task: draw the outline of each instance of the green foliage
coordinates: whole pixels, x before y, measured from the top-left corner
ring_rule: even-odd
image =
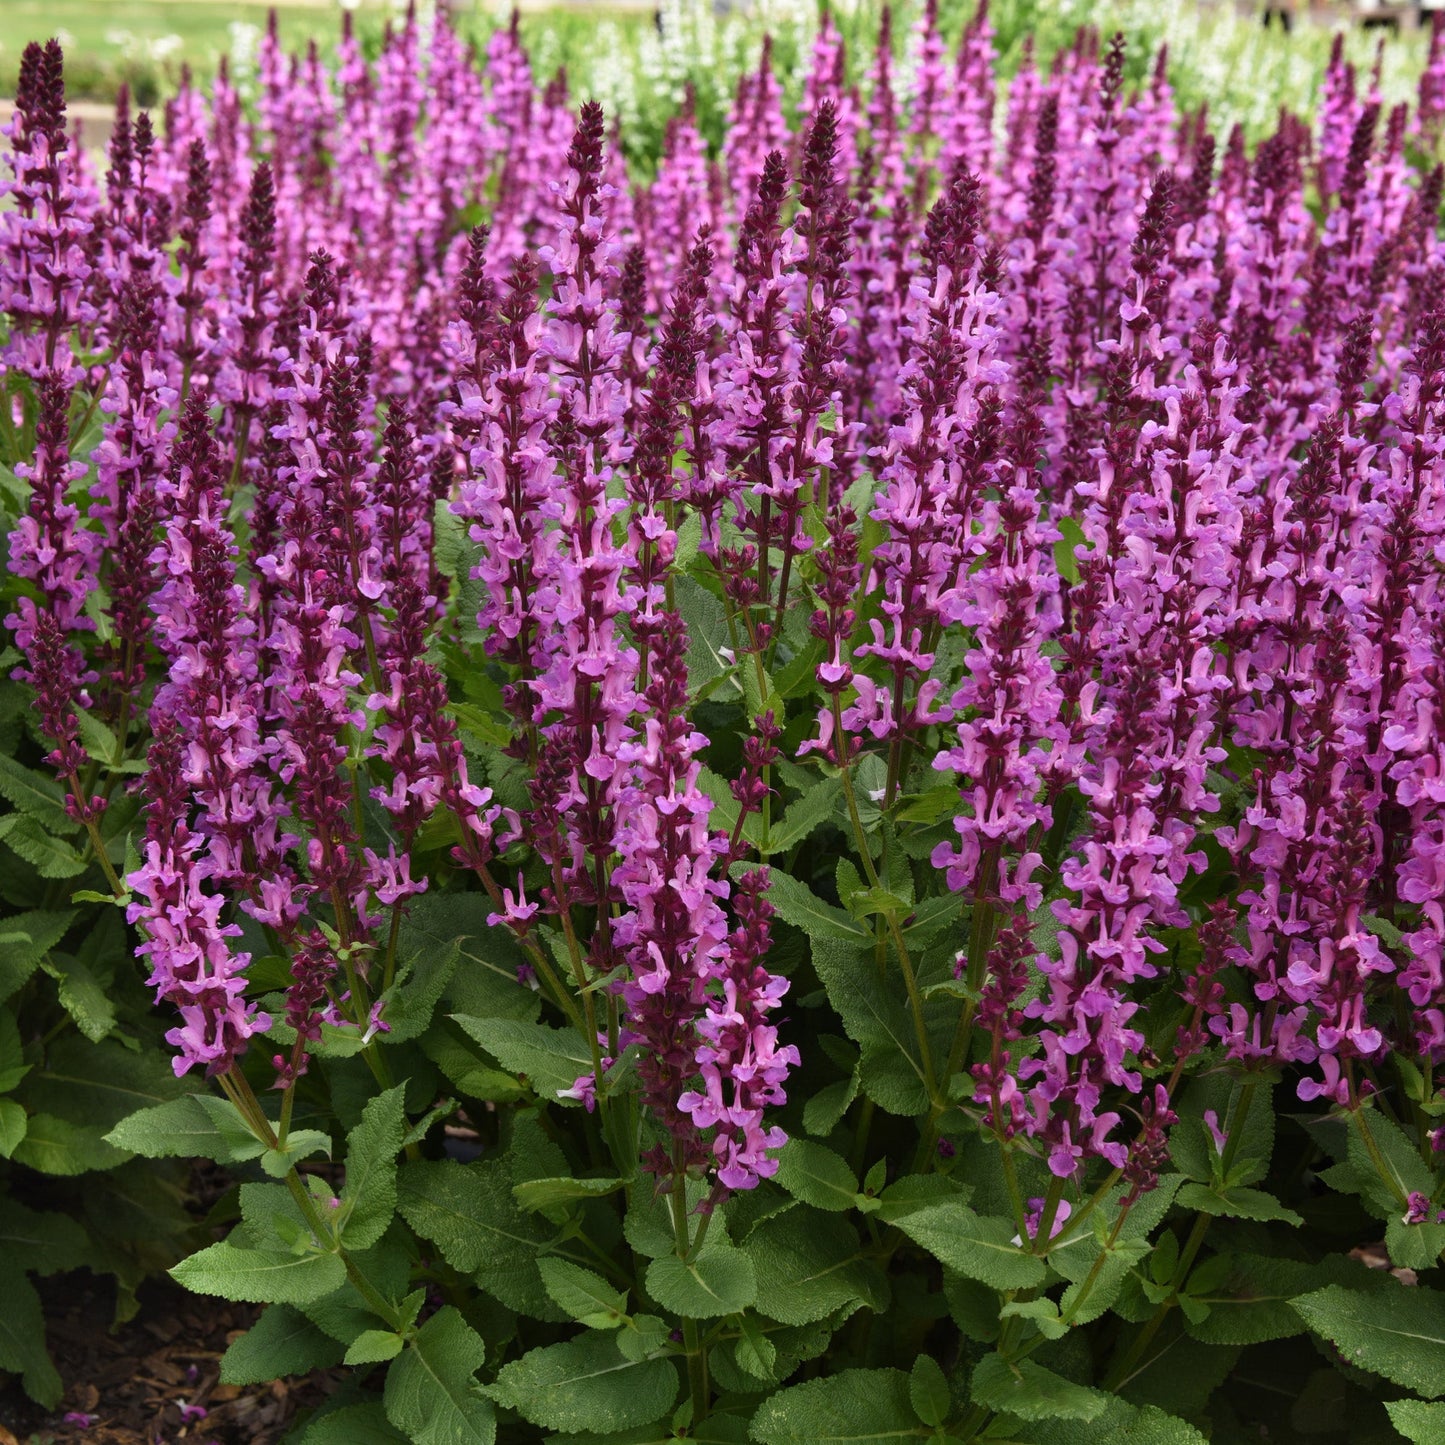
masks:
[[[446,1307],[433,1316],[415,1335],[388,1370],[385,1391],[385,1411],[390,1422],[414,1445],[491,1445],[497,1435],[495,1413],[474,1378],[487,1353],[482,1341],[454,1308]]]
[[[666,1254],[647,1265],[646,1286],[649,1293],[667,1312],[696,1319],[707,1319],[738,1312],[757,1300],[757,1280],[752,1261],[746,1253],[731,1247],[707,1247],[696,1258],[685,1260],[674,1254]]]
[[[237,1385],[261,1383],[334,1365],[340,1362],[345,1352],[344,1346],[321,1331],[303,1314],[287,1304],[270,1304],[254,1325],[231,1344],[222,1358],[220,1372],[221,1383]]]
[[[912,1402],[909,1375],[897,1370],[848,1370],[826,1378],[784,1389],[763,1404],[752,1419],[751,1436],[760,1445],[858,1445],[880,1445],[884,1442],[926,1438],[931,1432],[922,1427]]]
[[[223,1240],[181,1262],[170,1272],[175,1279],[191,1291],[237,1300],[262,1303],[307,1304],[321,1299],[343,1285],[346,1273],[342,1259],[334,1252],[298,1252],[238,1246]]]
[[[1028,1421],[1049,1420],[1095,1421],[1110,1404],[1110,1397],[1101,1391],[1074,1384],[1029,1359],[1009,1361],[998,1354],[989,1354],[975,1365],[970,1384],[973,1399],[995,1411]]]
[[[1423,1287],[1395,1289],[1366,1293],[1332,1285],[1294,1299],[1293,1307],[1311,1331],[1330,1341],[1347,1362],[1430,1398],[1445,1396],[1445,1294]]]
[[[526,1420],[556,1431],[621,1430],[655,1421],[674,1405],[679,1384],[675,1367],[666,1359],[631,1360],[622,1354],[612,1333],[590,1332],[562,1343],[533,1350],[504,1367],[489,1392],[497,1403],[517,1411]]]

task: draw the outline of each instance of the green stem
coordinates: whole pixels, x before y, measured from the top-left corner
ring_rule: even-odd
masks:
[[[315,1203],[294,1166],[286,1174],[285,1183],[318,1244],[341,1258],[349,1280],[370,1309],[399,1333],[405,1330],[406,1322],[402,1313],[373,1286],[317,1211]],[[271,1149],[277,1148],[278,1140],[248,1081],[238,1068],[219,1076],[223,1090],[237,1107],[259,1140]]]
[[[689,1389],[693,1407],[693,1426],[700,1424],[708,1415],[709,1397],[706,1358],[701,1346],[697,1322],[690,1317],[680,1316],[688,1367]],[[686,1175],[680,1145],[675,1145],[670,1206],[675,1238],[675,1250],[679,1259],[687,1261],[692,1249],[687,1222]]]
[[[931,1106],[942,1112],[921,995],[910,956],[895,917],[887,914],[887,925],[894,942],[908,997],[918,1043],[924,1082]],[[854,837],[870,886],[882,892],[881,885],[859,814],[850,763],[847,758],[847,734],[843,726],[841,698],[835,693],[832,700],[840,773]]]
[[[1200,1212],[1196,1217],[1189,1236],[1176,1264],[1169,1296],[1163,1300],[1124,1353],[1118,1358],[1106,1378],[1105,1389],[1116,1390],[1131,1377],[1148,1347],[1162,1327],[1188,1280],[1188,1275],[1210,1229],[1214,1216]],[[1227,1177],[1243,1140],[1244,1130],[1259,1083],[1257,1074],[1246,1079],[1229,1125],[1220,1165],[1221,1177]]]

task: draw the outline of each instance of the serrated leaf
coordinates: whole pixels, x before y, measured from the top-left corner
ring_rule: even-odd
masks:
[[[292,1130],[288,1135],[285,1149],[265,1149],[259,1157],[259,1161],[264,1171],[273,1178],[284,1179],[297,1161],[319,1151],[330,1157],[331,1137],[318,1129]]]
[[[854,1369],[785,1389],[765,1401],[754,1415],[751,1427],[752,1438],[762,1445],[864,1445],[923,1437],[911,1402],[908,1375],[898,1370],[868,1370]]]
[[[79,1125],[47,1113],[36,1113],[29,1118],[24,1138],[17,1143],[11,1156],[16,1162],[44,1173],[60,1176],[74,1176],[93,1170],[109,1169],[127,1161],[129,1154],[107,1143],[100,1130]]]
[[[752,1376],[770,1383],[773,1381],[777,1355],[776,1346],[757,1321],[747,1314],[741,1314],[738,1319],[739,1337],[735,1345],[734,1354],[739,1367]]]
[[[620,1178],[580,1179],[565,1176],[523,1180],[513,1187],[514,1198],[522,1209],[532,1212],[539,1212],[579,1200],[605,1197],[623,1188],[626,1182]]]
[[[767,897],[778,916],[814,939],[821,938],[857,943],[871,943],[870,935],[846,912],[823,901],[805,884],[777,868],[770,868]],[[739,864],[734,867],[734,875],[751,870],[751,865]]]
[[[754,1303],[757,1297],[757,1280],[751,1260],[737,1248],[723,1246],[704,1250],[694,1259],[686,1261],[673,1254],[664,1255],[651,1263],[646,1270],[647,1290],[657,1302],[673,1314],[694,1319],[708,1319],[738,1312]]]
[[[577,1102],[558,1098],[562,1091],[571,1089],[579,1076],[591,1073],[593,1066],[590,1050],[581,1035],[571,1028],[555,1028],[504,1018],[482,1018],[457,1013],[453,1017],[458,1025],[509,1071],[526,1076],[533,1090],[543,1099],[564,1104]]]
[[[48,1409],[53,1409],[61,1399],[63,1385],[46,1351],[44,1321],[39,1296],[16,1261],[0,1257],[0,1299],[4,1299],[4,1308],[0,1310],[0,1368],[21,1375],[26,1394]]]
[[[671,1328],[662,1317],[643,1312],[631,1316],[616,1337],[618,1348],[625,1357],[634,1361],[641,1361],[659,1353],[668,1343]]]
[[[947,1419],[951,1406],[951,1395],[946,1377],[937,1362],[929,1355],[920,1355],[915,1361],[909,1380],[910,1399],[917,1417],[929,1426],[942,1426]]]
[[[105,1137],[107,1142],[119,1148],[147,1158],[178,1157],[187,1158],[202,1157],[225,1163],[234,1158],[229,1145],[203,1102],[204,1096],[185,1095],[179,1098],[141,1110],[122,1119]],[[256,1157],[262,1147],[245,1128],[237,1111],[236,1122],[256,1149],[249,1157]],[[220,1104],[234,1112],[236,1107],[226,1100],[216,1100]]]
[[[777,853],[789,850],[808,837],[818,827],[832,818],[837,810],[841,793],[841,781],[838,777],[821,779],[786,809],[782,818],[774,823],[768,835],[768,853]]]
[[[1235,1119],[1245,1100],[1246,1085],[1231,1075],[1211,1074],[1193,1080],[1183,1094],[1178,1110],[1179,1121],[1169,1132],[1170,1155],[1177,1168],[1193,1180],[1209,1184],[1213,1179],[1220,1159],[1202,1117],[1206,1111],[1214,1111],[1219,1127],[1227,1129],[1231,1137],[1243,1129],[1237,1157],[1258,1161],[1255,1167],[1233,1181],[1237,1184],[1251,1184],[1264,1177],[1273,1149],[1275,1118],[1271,1099],[1273,1086],[1266,1081],[1256,1081],[1250,1096],[1248,1117],[1242,1120]]]
[[[857,1301],[880,1309],[887,1297],[887,1283],[879,1267],[867,1257],[855,1231],[843,1218],[798,1206],[761,1222],[739,1246],[752,1260],[756,1277],[768,1283],[757,1305],[758,1312],[785,1325],[812,1324]]]
[[[22,1107],[12,1100],[0,1099],[0,1157],[9,1159],[24,1139],[28,1125],[27,1115]]]
[[[271,1304],[265,1309],[255,1324],[228,1347],[220,1362],[220,1379],[223,1384],[240,1385],[264,1383],[336,1365],[343,1357],[344,1347],[337,1341],[328,1337],[299,1311],[286,1304]]]
[[[402,1335],[390,1330],[378,1329],[368,1329],[362,1331],[346,1350],[343,1363],[348,1366],[381,1363],[394,1359],[400,1354],[406,1343]]]
[[[342,1242],[348,1250],[364,1250],[381,1238],[396,1211],[396,1157],[400,1149],[405,1124],[404,1107],[405,1085],[398,1085],[371,1100],[364,1109],[361,1121],[349,1134],[345,1181],[341,1193]]]
[[[627,1295],[609,1285],[602,1277],[587,1269],[562,1259],[545,1258],[538,1263],[542,1279],[548,1294],[567,1315],[588,1327],[602,1329],[616,1328],[625,1322]]]
[[[539,1252],[552,1236],[538,1217],[523,1212],[513,1199],[511,1170],[504,1159],[463,1165],[452,1161],[420,1161],[404,1165],[398,1177],[398,1205],[405,1220],[420,1235],[435,1242],[448,1263],[463,1273],[475,1273],[478,1283],[510,1308],[555,1320],[563,1317],[546,1295],[538,1269]]]
[[[779,1167],[775,1181],[802,1202],[830,1212],[842,1212],[854,1207],[858,1189],[857,1180],[852,1170],[843,1158],[825,1146],[793,1137],[779,1154]]]
[[[12,804],[19,815],[29,818],[49,832],[71,836],[77,829],[77,825],[67,814],[65,808],[65,791],[54,778],[25,767],[6,753],[0,751],[0,795]]]
[[[62,940],[77,916],[74,910],[56,912],[35,910],[21,913],[0,921],[0,1003],[8,998],[21,987],[54,947]]]
[[[1180,1206],[1208,1215],[1248,1219],[1262,1222],[1279,1221],[1298,1226],[1303,1223],[1301,1216],[1285,1207],[1264,1191],[1246,1187],[1218,1190],[1211,1189],[1200,1183],[1189,1182],[1178,1191],[1177,1202]]]
[[[1440,1445],[1445,1439],[1445,1404],[1428,1403],[1414,1400],[1387,1401],[1385,1407],[1392,1423],[1404,1438],[1416,1445]]]
[[[48,1051],[45,1064],[28,1075],[20,1091],[26,1104],[36,1112],[51,1113],[76,1124],[82,1124],[101,1135],[139,1109],[176,1098],[194,1089],[194,1083],[175,1076],[166,1053],[155,1049],[133,1051],[114,1038],[97,1044],[72,1034],[57,1040]]]
[[[1208,1445],[1206,1437],[1195,1427],[1153,1406],[1136,1408],[1121,1400],[1109,1400],[1104,1411],[1090,1421],[1053,1419],[1041,1424],[1034,1424],[1014,1433],[1013,1439],[1035,1445]]]
[[[328,1412],[311,1421],[300,1436],[299,1445],[408,1445],[407,1438],[393,1427],[386,1418],[382,1402],[378,1400],[345,1406]]]
[[[85,1230],[78,1221],[56,1210],[40,1211],[28,1209],[12,1198],[0,1196],[0,1260],[22,1261],[28,1274],[46,1275],[76,1268],[85,1262],[89,1241]]]
[[[1333,1343],[1347,1362],[1432,1399],[1445,1395],[1445,1294],[1421,1287],[1401,1288],[1365,1294],[1333,1284],[1291,1302],[1310,1329]]]
[[[972,1398],[978,1403],[1027,1421],[1064,1419],[1090,1421],[1101,1415],[1109,1403],[1109,1396],[1102,1391],[1072,1383],[1028,1358],[1011,1363],[996,1353],[984,1357],[974,1368],[970,1383]]]
[[[0,838],[22,858],[34,866],[42,878],[53,880],[73,878],[85,872],[88,865],[73,844],[46,831],[34,817],[24,813],[13,813],[0,818]]]
[[[928,1109],[929,1101],[914,1028],[899,990],[880,978],[869,941],[865,950],[856,934],[850,944],[831,937],[814,936],[811,959],[847,1034],[860,1047],[859,1076],[862,1089],[886,1112],[912,1117]]]
[[[498,1403],[514,1409],[531,1423],[556,1431],[619,1430],[649,1424],[664,1415],[675,1402],[679,1383],[676,1367],[666,1359],[632,1361],[620,1354],[613,1334],[592,1332],[558,1345],[535,1349],[504,1367],[490,1393]]]
[[[732,663],[723,654],[722,645],[727,636],[726,615],[722,603],[692,578],[678,575],[673,580],[675,605],[685,624],[688,643],[688,684],[694,695],[714,683],[731,669]]]
[[[952,1271],[999,1289],[1033,1288],[1044,1281],[1046,1271],[1043,1261],[1012,1242],[1018,1226],[1005,1218],[978,1215],[957,1197],[920,1202],[895,1192],[896,1186],[883,1194],[880,1218],[895,1225]]]
[[[838,1126],[857,1096],[859,1088],[858,1074],[855,1068],[848,1078],[825,1086],[810,1096],[804,1106],[803,1120],[806,1131],[813,1136],[826,1137]]]
[[[259,1303],[305,1304],[322,1298],[343,1285],[347,1273],[340,1257],[330,1253],[294,1254],[277,1250],[244,1248],[222,1240],[176,1265],[170,1272],[179,1283],[195,1293],[216,1295],[232,1300]]]
[[[116,1016],[114,1002],[87,966],[79,960],[61,955],[55,955],[41,966],[56,981],[59,1001],[84,1036],[94,1043],[100,1042],[115,1028]]]

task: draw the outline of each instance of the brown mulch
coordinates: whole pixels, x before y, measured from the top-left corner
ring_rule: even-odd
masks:
[[[84,1272],[38,1283],[46,1304],[47,1340],[65,1386],[64,1402],[50,1413],[26,1399],[15,1380],[0,1391],[0,1445],[24,1445],[31,1440],[66,1445],[266,1445],[282,1439],[298,1411],[315,1407],[335,1385],[325,1371],[308,1378],[239,1387],[219,1383],[219,1361],[228,1344],[255,1320],[259,1307],[193,1297],[166,1281],[145,1287],[137,1318],[111,1332],[114,1293],[108,1282]]]

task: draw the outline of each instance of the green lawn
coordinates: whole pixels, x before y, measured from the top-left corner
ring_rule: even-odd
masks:
[[[12,94],[20,55],[26,43],[59,35],[67,49],[67,82],[72,95],[109,99],[122,79],[129,81],[147,104],[156,97],[146,90],[168,91],[183,59],[201,72],[211,69],[219,56],[235,48],[233,23],[259,30],[265,26],[270,0],[230,0],[226,4],[203,0],[0,0],[0,93]],[[328,45],[339,34],[340,10],[336,3],[299,3],[280,0],[276,7],[283,38],[292,46],[313,37]],[[364,0],[358,19],[364,27],[377,28],[389,8],[378,0]]]

